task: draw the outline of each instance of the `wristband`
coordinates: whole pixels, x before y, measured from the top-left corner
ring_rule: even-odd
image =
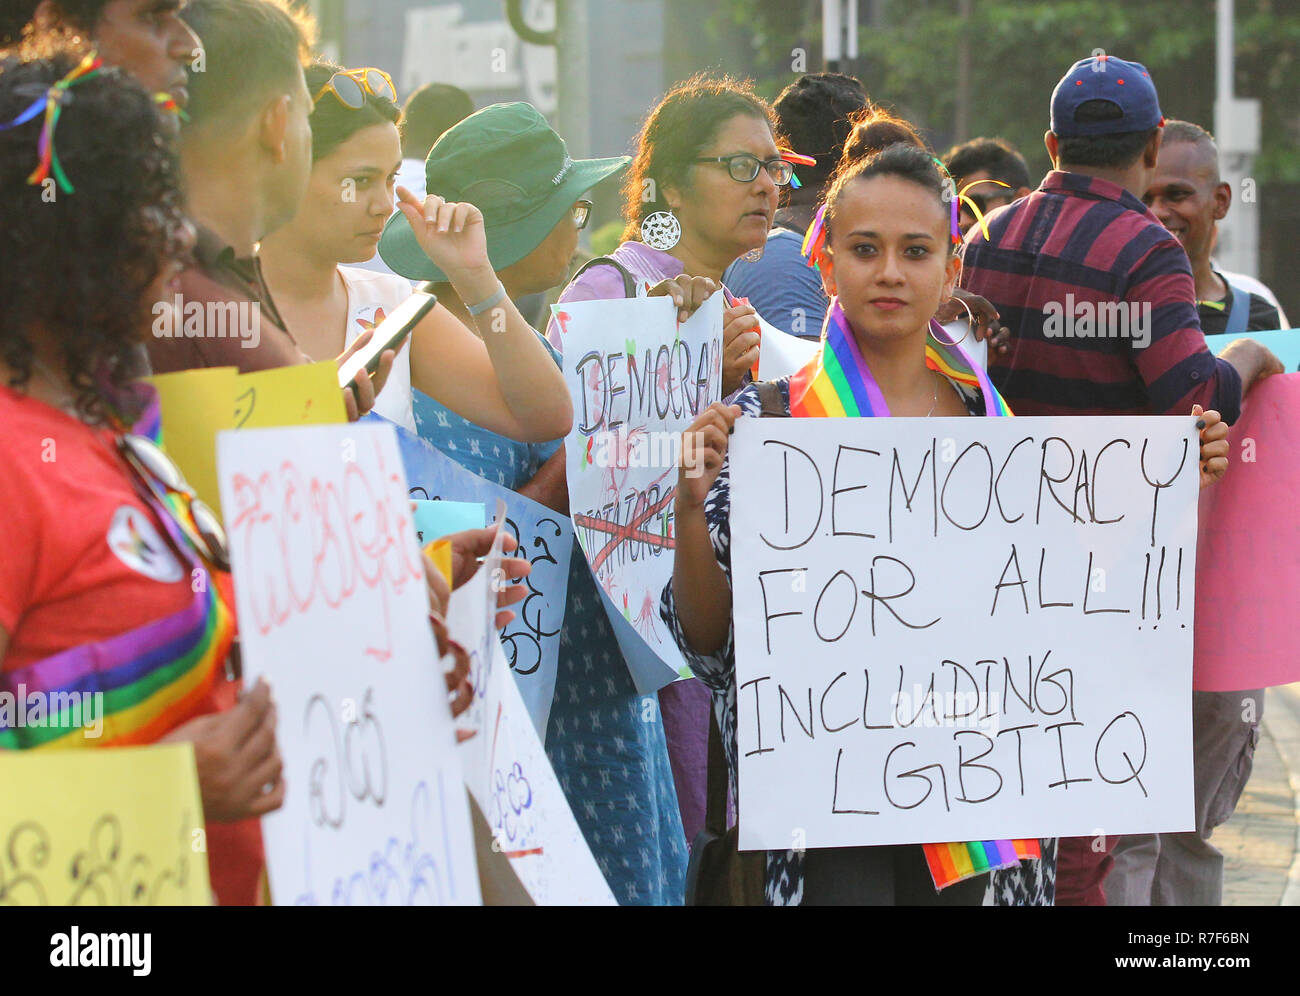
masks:
[[[506,298],[506,290],[502,284],[498,281],[498,288],[496,292],[484,300],[472,306],[467,306],[467,310],[470,315],[475,317],[497,305]]]

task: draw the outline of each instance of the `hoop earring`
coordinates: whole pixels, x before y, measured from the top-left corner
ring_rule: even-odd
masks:
[[[964,309],[968,316],[968,325],[967,332],[963,334],[962,338],[954,343],[954,345],[961,345],[974,329],[976,321],[970,308],[963,298],[954,295],[951,299],[957,301]]]
[[[641,241],[652,249],[667,252],[676,246],[680,240],[682,232],[680,224],[673,214],[671,208],[667,211],[657,211],[645,217],[640,226]]]

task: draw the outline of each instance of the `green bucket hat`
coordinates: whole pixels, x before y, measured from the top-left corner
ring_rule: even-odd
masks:
[[[432,147],[425,164],[427,191],[452,201],[473,203],[483,213],[490,263],[498,271],[524,258],[541,244],[582,193],[625,168],[632,162],[629,156],[574,161],[568,154],[563,140],[531,104],[516,102],[493,105],[474,113],[445,132]],[[387,222],[377,250],[386,264],[396,273],[414,280],[446,281],[446,277],[421,249],[405,216],[399,211]]]

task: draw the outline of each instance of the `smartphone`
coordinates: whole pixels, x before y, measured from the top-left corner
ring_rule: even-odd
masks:
[[[432,283],[427,282],[422,284],[396,309],[375,327],[369,344],[351,356],[339,369],[339,388],[347,388],[363,368],[372,376],[377,370],[382,353],[387,350],[399,348],[415,327],[437,303]]]

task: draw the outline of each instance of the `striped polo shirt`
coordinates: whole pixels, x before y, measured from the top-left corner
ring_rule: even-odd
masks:
[[[1098,414],[1188,414],[1194,402],[1218,411],[1229,424],[1241,413],[1242,385],[1237,370],[1209,352],[1199,322],[1193,276],[1184,249],[1137,197],[1117,184],[1079,173],[1052,171],[1036,191],[988,216],[989,239],[976,224],[969,232],[964,252],[963,288],[990,300],[1013,335],[1006,356],[989,355],[990,379],[1018,415]]]

